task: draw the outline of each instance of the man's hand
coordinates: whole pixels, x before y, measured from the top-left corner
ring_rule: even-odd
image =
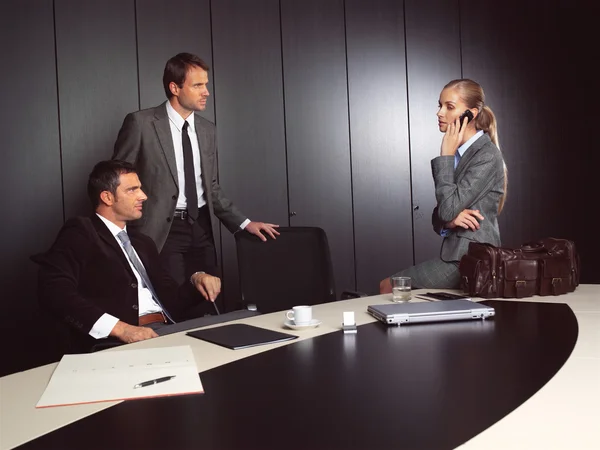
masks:
[[[449,123],[446,131],[443,138],[441,146],[441,156],[454,156],[463,139],[463,135],[467,127],[468,120],[466,116],[463,120],[462,128],[458,117],[454,123]]]
[[[127,343],[131,343],[144,340],[153,338],[158,336],[155,331],[150,328],[130,325],[122,321],[118,321],[111,331],[110,336],[116,337],[123,342]]]
[[[461,227],[465,229],[470,229],[473,231],[479,230],[480,226],[478,220],[484,220],[484,218],[479,212],[479,210],[474,210],[466,209],[459,213],[457,217],[450,222],[445,224],[445,228],[452,229],[457,227]]]
[[[209,301],[214,302],[221,291],[221,282],[220,278],[204,273],[196,273],[192,276],[191,280],[194,285],[204,298]]]
[[[260,232],[263,231],[271,237],[271,238],[276,239],[275,235],[281,234],[275,229],[280,225],[270,224],[271,223],[256,222],[250,221],[244,229],[248,232],[257,236],[263,241],[267,240],[265,236]]]
[[[384,278],[380,283],[380,288],[379,290],[380,294],[387,294],[392,293],[392,289],[391,282],[389,277]]]

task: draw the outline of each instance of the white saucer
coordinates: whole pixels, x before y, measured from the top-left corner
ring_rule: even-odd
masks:
[[[295,330],[300,329],[305,329],[314,328],[318,327],[321,323],[321,321],[315,319],[311,320],[308,324],[302,325],[297,325],[288,319],[284,320],[284,325],[287,327]]]

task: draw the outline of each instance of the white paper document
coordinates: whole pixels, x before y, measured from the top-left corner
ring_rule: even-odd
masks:
[[[204,393],[191,346],[177,346],[173,347],[146,349],[114,351],[88,354],[64,355],[55,370],[36,408],[108,401],[114,401],[163,396]],[[153,384],[148,383],[160,379],[167,380]]]

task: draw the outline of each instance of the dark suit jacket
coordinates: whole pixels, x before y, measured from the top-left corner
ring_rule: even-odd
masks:
[[[432,214],[433,227],[438,234],[447,222],[451,221],[464,209],[478,209],[485,219],[480,222],[480,229],[473,231],[469,229],[454,228],[443,241],[440,256],[443,261],[459,261],[467,252],[469,243],[473,241],[493,244],[497,246],[501,246],[500,233],[497,219],[499,203],[504,191],[504,164],[501,152],[491,141],[488,135],[484,134],[471,145],[460,160],[458,166],[454,170],[454,156],[441,156],[432,160],[432,167],[437,205]]]
[[[160,251],[165,243],[172,221],[179,192],[175,154],[167,111],[165,103],[160,106],[128,114],[125,118],[114,147],[113,159],[125,160],[135,164],[144,190],[149,197],[145,203],[143,217],[130,225],[139,228],[141,232],[151,237]],[[195,112],[195,127],[200,151],[202,180],[211,218],[215,216],[233,233],[238,230],[240,225],[246,218],[222,193],[218,181],[217,151],[214,125]],[[213,220],[213,236],[216,236],[215,224]]]
[[[106,312],[134,326],[138,324],[138,299],[137,280],[119,244],[103,222],[95,214],[90,217],[77,217],[67,221],[49,251],[31,258],[40,265],[38,298],[41,305],[59,319],[66,321],[74,329],[75,351],[87,351],[98,341],[88,334],[95,322]],[[179,287],[160,266],[157,248],[152,239],[127,227],[132,244],[145,267],[151,282],[163,306],[178,321],[186,308],[203,299],[189,282]]]

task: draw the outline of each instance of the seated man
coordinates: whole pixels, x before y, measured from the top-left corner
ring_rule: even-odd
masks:
[[[73,351],[88,351],[104,338],[110,337],[129,343],[156,337],[155,330],[185,318],[185,310],[202,302],[207,313],[211,310],[221,287],[220,279],[202,272],[194,273],[189,281],[178,287],[162,268],[157,249],[152,239],[126,226],[128,222],[142,217],[142,206],[147,197],[142,190],[135,168],[130,163],[114,160],[97,163],[90,175],[88,182],[88,194],[96,212],[90,217],[77,217],[66,221],[50,251],[32,258],[39,266],[39,300],[42,306],[60,319],[64,320],[76,330]]]

